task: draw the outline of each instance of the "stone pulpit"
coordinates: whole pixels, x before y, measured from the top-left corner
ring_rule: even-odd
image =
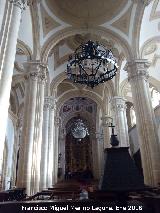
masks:
[[[118,147],[119,142],[115,134],[114,133],[113,125],[111,125],[112,129],[111,142],[112,148],[109,148],[105,149],[106,159],[105,157],[104,171],[100,186],[100,190],[104,191],[117,192],[121,193],[122,192],[127,192],[132,191],[141,190],[145,189],[143,176],[140,172],[136,166],[134,161],[131,157],[128,150],[129,147]]]

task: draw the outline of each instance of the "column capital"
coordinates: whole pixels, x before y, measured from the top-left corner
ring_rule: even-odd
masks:
[[[55,117],[55,126],[56,124],[59,128],[61,125],[61,121],[60,117],[56,116],[58,117]]]
[[[42,63],[43,62],[37,61],[28,61],[30,62],[25,62],[23,65],[25,69],[26,72],[26,76],[27,78],[31,78],[33,80],[39,80],[40,83],[44,83],[46,82],[48,70],[47,65]]]
[[[102,142],[104,138],[104,134],[101,132],[95,132],[95,136],[97,140],[101,142],[101,140]]]
[[[59,137],[59,139],[63,141],[66,137],[66,132],[61,131],[61,133]]]
[[[40,65],[39,77],[38,75],[39,79],[39,82],[45,84],[47,82],[47,78],[48,70],[47,66],[42,65],[44,66]]]
[[[122,97],[117,96],[113,97],[111,101],[112,109],[115,110],[121,111],[122,110],[126,110],[126,102],[125,104],[126,100]]]
[[[55,107],[55,101],[53,97],[49,96],[48,96],[44,98],[44,110],[51,109],[53,109],[54,111]]]
[[[133,3],[140,3],[144,6],[146,7],[147,6],[151,3],[152,0],[132,0]]]
[[[102,126],[105,127],[107,127],[111,125],[112,122],[113,124],[113,118],[106,114],[105,115],[101,117],[102,122]]]
[[[124,71],[125,69],[128,73],[128,79],[129,81],[133,79],[136,79],[137,81],[137,78],[145,78],[143,79],[147,80],[149,76],[148,69],[150,65],[150,64],[147,59],[136,59],[136,60],[128,62],[127,63],[124,68]]]
[[[31,4],[31,1],[29,0],[9,0],[10,3],[13,3],[13,5],[18,7],[22,10],[26,8],[26,6]]]

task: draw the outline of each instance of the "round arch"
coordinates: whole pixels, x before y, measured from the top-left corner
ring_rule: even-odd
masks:
[[[88,121],[88,122],[90,129],[93,123],[94,122],[92,117],[89,112],[85,111],[83,112],[81,112],[80,116]],[[71,112],[64,120],[62,126],[65,128],[66,125],[69,121],[70,120],[74,117],[75,117],[75,112]]]
[[[124,53],[127,59],[129,59],[133,58],[133,55],[130,47],[128,43],[123,39],[119,37],[118,36],[117,34],[113,32],[108,29],[104,29],[103,27],[92,28],[88,29],[77,28],[69,27],[67,28],[62,30],[56,33],[45,42],[42,48],[41,54],[41,58],[42,62],[47,63],[48,56],[51,50],[58,42],[70,36],[72,36],[76,34],[84,34],[89,33],[104,37],[104,38],[111,37],[117,44],[121,46],[121,47],[124,51]]]
[[[30,61],[32,58],[32,51],[30,47],[24,42],[18,39],[17,44],[17,48],[21,49],[28,58]]]
[[[95,102],[96,102],[97,106],[97,107],[102,109],[102,112],[104,112],[104,110],[103,101],[95,94],[89,91],[82,90],[80,91],[77,90],[73,91],[73,90],[66,93],[58,99],[57,100],[56,106],[57,110],[56,114],[58,115],[62,106],[65,102],[71,98],[76,97],[84,97],[89,98]]]
[[[54,95],[54,90],[56,90],[57,86],[64,80],[66,79],[66,74],[67,73],[63,72],[61,73],[55,77],[52,81],[50,85],[50,91],[51,95]],[[114,96],[114,88],[113,81],[111,80],[109,81],[108,81],[104,83],[105,85],[104,91],[105,90],[107,89],[108,93],[109,91],[110,96]],[[75,88],[76,90],[76,87]]]
[[[140,49],[140,57],[143,58],[143,53],[146,47],[147,49],[149,46],[152,47],[150,51],[150,54],[154,52],[156,49],[156,44],[159,43],[160,43],[160,36],[156,36],[151,38],[150,38],[146,41],[145,41]]]

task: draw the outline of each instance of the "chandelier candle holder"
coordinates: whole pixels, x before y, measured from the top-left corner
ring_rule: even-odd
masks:
[[[78,141],[80,141],[88,135],[89,135],[89,134],[88,130],[86,126],[81,119],[77,119],[74,123],[72,128],[71,131],[72,134],[74,138],[78,139]]]
[[[67,77],[75,83],[85,84],[90,87],[92,88],[99,84],[99,83],[103,83],[109,80],[110,80],[116,75],[118,67],[116,60],[112,53],[111,49],[106,49],[103,45],[99,45],[98,42],[94,43],[93,41],[89,40],[86,44],[82,44],[75,50],[74,54],[69,56],[69,60],[67,66]]]

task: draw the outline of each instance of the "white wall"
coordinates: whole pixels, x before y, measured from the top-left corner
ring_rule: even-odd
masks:
[[[22,12],[22,16],[21,21],[19,32],[18,39],[22,41],[27,45],[29,46],[32,51],[33,51],[33,44],[32,29],[32,23],[30,11],[29,7],[25,7],[27,8]]]
[[[155,0],[151,2],[146,8],[144,12],[144,13],[141,26],[140,39],[140,48],[141,48],[144,42],[151,38],[155,36],[159,36],[160,33],[158,29],[158,25],[160,18],[154,19],[151,20],[150,17],[151,12],[153,7],[156,2],[156,0]]]

